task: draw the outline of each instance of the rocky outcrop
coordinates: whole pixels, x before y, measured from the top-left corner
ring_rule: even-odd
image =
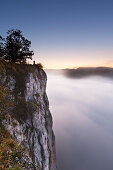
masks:
[[[46,86],[47,78],[45,73],[42,69],[38,68],[35,64],[34,66],[30,65],[22,65],[5,63],[1,63],[0,76],[0,82],[7,90],[8,99],[10,104],[8,107],[5,117],[3,121],[6,128],[18,143],[25,147],[28,152],[31,159],[34,164],[36,165],[37,169],[42,170],[55,170],[56,168],[56,162],[55,143],[55,139],[54,134],[52,128],[52,119],[51,114],[49,110],[49,104],[48,99],[46,93]]]

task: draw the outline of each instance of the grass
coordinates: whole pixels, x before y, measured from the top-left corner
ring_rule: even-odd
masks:
[[[16,158],[21,159],[22,155],[24,151],[24,150],[21,146],[17,144],[9,133],[5,128],[6,127],[2,126],[0,128],[0,170],[2,170],[3,168],[3,170],[7,169],[8,170],[13,169],[11,170],[15,169],[13,170],[19,169],[17,170],[22,170],[21,165],[19,165],[19,164],[15,162],[15,158],[18,157]]]

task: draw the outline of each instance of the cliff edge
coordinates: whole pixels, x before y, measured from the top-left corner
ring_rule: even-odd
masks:
[[[26,153],[31,161],[36,166],[31,169],[48,170],[56,170],[56,162],[55,143],[55,139],[54,134],[52,128],[52,118],[51,114],[49,110],[49,104],[48,99],[46,93],[46,87],[47,77],[44,71],[36,65],[15,64],[4,62],[0,62],[0,83],[1,93],[5,92],[4,93],[0,100],[1,100],[0,111],[1,117],[1,123],[4,127],[10,134],[14,140],[26,150]]]

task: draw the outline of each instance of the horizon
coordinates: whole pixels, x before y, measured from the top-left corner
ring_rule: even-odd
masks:
[[[44,70],[63,70],[67,69],[71,70],[72,69],[85,68],[92,68],[90,69],[95,68],[113,68],[113,67],[103,66],[90,66],[92,67],[88,66],[79,66],[81,67],[69,68],[57,68],[59,69],[55,68],[51,69],[53,68],[44,68]]]

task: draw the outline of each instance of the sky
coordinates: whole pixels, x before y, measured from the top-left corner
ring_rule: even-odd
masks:
[[[25,37],[32,42],[31,47],[34,51],[35,54],[33,58],[37,63],[41,62],[45,68],[51,69],[70,68],[74,68],[84,66],[108,66],[113,67],[113,0],[17,0],[0,0],[0,34],[5,38],[7,30],[14,29],[20,29]]]

